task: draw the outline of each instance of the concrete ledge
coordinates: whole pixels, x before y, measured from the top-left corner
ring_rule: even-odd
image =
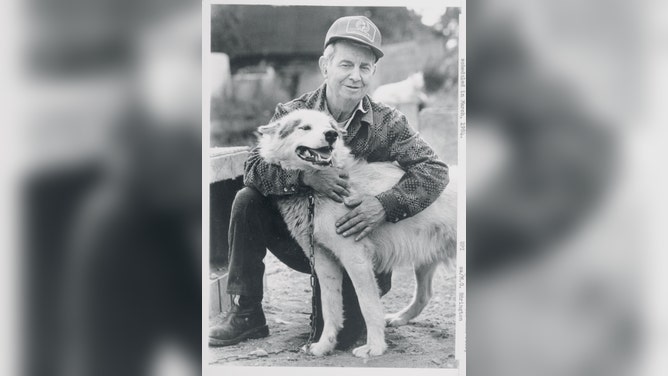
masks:
[[[234,179],[243,174],[244,163],[248,156],[250,148],[245,146],[240,147],[218,147],[210,149],[210,183],[214,183],[223,180]]]

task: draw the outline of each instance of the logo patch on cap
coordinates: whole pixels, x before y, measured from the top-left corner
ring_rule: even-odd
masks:
[[[346,28],[346,32],[360,35],[364,37],[373,43],[375,39],[376,33],[376,29],[363,19],[349,20]]]

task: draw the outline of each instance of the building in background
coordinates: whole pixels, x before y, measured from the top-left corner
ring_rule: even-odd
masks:
[[[442,14],[440,23],[432,27],[422,24],[420,16],[407,8],[393,7],[341,7],[217,5],[212,8],[211,32],[212,74],[218,77],[229,75],[226,79],[212,79],[218,86],[227,81],[229,87],[212,89],[211,118],[211,146],[251,145],[255,143],[254,130],[270,119],[277,103],[283,103],[318,87],[323,81],[317,62],[322,53],[325,34],[332,22],[342,16],[357,14],[365,15],[374,21],[382,32],[385,55],[379,62],[376,75],[370,93],[380,85],[403,80],[417,72],[425,72],[425,88],[435,94],[429,106],[454,106],[454,96],[439,95],[439,91],[456,92],[457,68],[457,47],[448,41],[458,36],[452,31],[459,15],[452,12]],[[418,115],[417,107],[413,110],[404,110],[417,128]],[[225,63],[222,54],[226,55],[229,63]]]

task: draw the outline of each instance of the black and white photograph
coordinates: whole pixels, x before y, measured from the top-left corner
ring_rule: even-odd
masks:
[[[465,237],[462,232],[465,194],[457,192],[464,185],[463,158],[465,134],[465,36],[462,32],[462,3],[425,5],[360,6],[210,3],[204,4],[203,15],[203,151],[205,160],[203,209],[205,225],[203,261],[204,369],[213,374],[230,371],[227,367],[336,367],[442,369],[464,372],[465,308]]]
[[[668,375],[668,319],[666,257],[666,176],[660,162],[667,160],[668,2],[653,0],[550,1],[546,0],[476,1],[469,13],[466,0],[134,0],[11,0],[2,2],[2,125],[0,129],[0,214],[2,325],[0,375],[52,376],[337,375],[650,376]]]

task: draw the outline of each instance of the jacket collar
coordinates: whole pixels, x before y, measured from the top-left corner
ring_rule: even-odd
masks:
[[[326,104],[326,90],[327,86],[325,81],[320,87],[310,94],[311,95],[307,98],[307,102],[314,103],[316,109],[324,112],[328,112]],[[368,95],[365,95],[362,99],[360,105],[353,114],[353,118],[357,117],[359,113],[363,113],[359,121],[369,124],[373,124],[373,112],[370,99]],[[351,122],[351,129],[356,122],[354,118]]]

